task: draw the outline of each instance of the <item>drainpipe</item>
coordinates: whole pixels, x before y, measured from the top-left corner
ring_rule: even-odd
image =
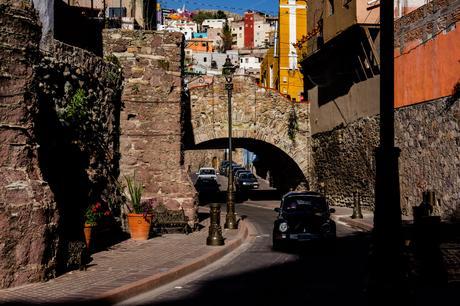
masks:
[[[275,30],[274,47],[274,56],[275,58],[278,57],[278,21],[276,21],[275,26]]]

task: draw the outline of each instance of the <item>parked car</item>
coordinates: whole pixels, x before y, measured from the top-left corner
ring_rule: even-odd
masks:
[[[225,163],[222,167],[222,171],[220,171],[220,174],[226,176],[228,176],[229,169],[230,167],[230,163],[229,162]],[[237,164],[233,163],[233,167],[237,166]]]
[[[258,189],[259,187],[259,183],[256,177],[250,172],[241,172],[237,178],[236,183],[236,190],[238,191],[242,191],[252,189]]]
[[[239,170],[235,171],[234,177],[234,181],[235,183],[238,179],[240,174],[245,173],[253,173],[249,170],[247,170],[244,168],[242,169],[237,169]]]
[[[202,169],[201,167],[197,173],[198,177],[197,176],[197,181],[217,181],[217,175],[215,169],[210,167],[203,167]]]
[[[219,186],[220,186],[217,180],[211,179],[198,179],[194,185],[196,189],[199,193],[214,193],[219,191]]]
[[[232,173],[234,179],[235,177],[235,173],[239,170],[246,170],[245,168],[240,165],[236,165],[238,166],[233,166],[232,169]]]
[[[291,242],[316,241],[333,241],[336,236],[336,225],[334,221],[330,219],[330,214],[335,212],[335,209],[330,209],[324,196],[315,192],[289,192],[283,196],[279,208],[274,208],[278,215],[274,222],[273,235],[273,249],[279,249]]]

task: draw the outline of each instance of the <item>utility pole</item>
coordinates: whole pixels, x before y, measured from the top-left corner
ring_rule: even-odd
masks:
[[[404,271],[402,253],[402,224],[401,217],[398,161],[400,150],[395,146],[394,137],[394,18],[393,0],[382,0],[380,4],[380,64],[380,145],[376,150],[376,166],[374,228],[374,247],[371,259],[371,275],[370,294],[377,306],[390,300],[394,302],[396,297],[403,292]]]

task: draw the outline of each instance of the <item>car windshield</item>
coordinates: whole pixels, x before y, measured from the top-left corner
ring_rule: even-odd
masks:
[[[285,198],[283,206],[283,210],[291,212],[294,211],[327,211],[327,204],[324,198],[318,197],[290,197],[286,199]]]
[[[251,173],[243,173],[238,176],[242,179],[255,179],[255,176]]]
[[[215,170],[213,169],[202,169],[201,171],[200,169],[200,174],[203,175],[213,175],[215,174]]]

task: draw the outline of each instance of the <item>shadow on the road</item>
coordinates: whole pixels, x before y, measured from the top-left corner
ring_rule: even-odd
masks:
[[[242,203],[248,200],[258,201],[277,200],[281,200],[281,193],[276,190],[248,190],[250,191],[235,192],[235,203]],[[211,203],[227,203],[227,191],[207,191],[199,191],[199,205],[205,205]]]
[[[167,300],[162,300],[145,305],[173,306],[178,305],[198,305],[202,306],[213,305],[314,305],[368,305],[365,289],[367,282],[367,257],[369,245],[369,235],[360,233],[346,238],[338,238],[333,249],[326,248],[322,245],[316,245],[308,244],[301,247],[294,246],[282,251],[275,251],[282,257],[286,252],[295,255],[292,260],[273,265],[269,261],[276,257],[266,249],[252,248],[248,252],[257,257],[258,262],[266,262],[267,268],[258,268],[250,269],[251,262],[240,262],[240,266],[248,272],[239,273],[235,271],[226,277],[211,277],[199,282],[200,286],[184,296],[181,292],[177,292],[180,297],[175,298],[170,294]],[[186,286],[183,290],[187,290]]]

